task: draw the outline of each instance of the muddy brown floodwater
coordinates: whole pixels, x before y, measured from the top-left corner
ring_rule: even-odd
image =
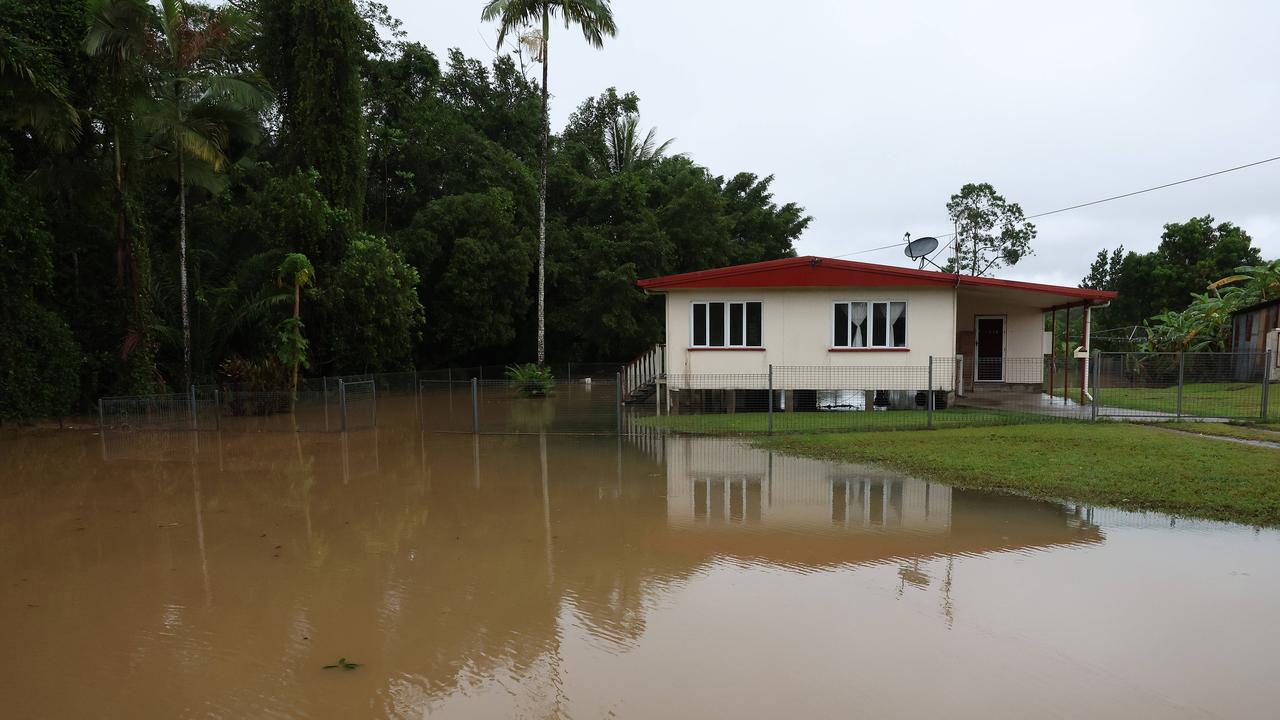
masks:
[[[963,491],[867,467],[790,458],[726,440],[684,437],[480,436],[419,433],[412,421],[354,433],[125,433],[51,432],[0,439],[0,701],[6,718],[111,718],[904,717],[1000,718],[1273,717],[1280,704],[1280,532]],[[360,664],[355,670],[322,669],[341,658]]]

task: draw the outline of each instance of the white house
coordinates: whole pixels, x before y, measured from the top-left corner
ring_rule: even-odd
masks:
[[[652,278],[637,283],[646,293],[665,296],[665,348],[649,362],[653,376],[664,376],[672,389],[762,390],[770,374],[776,391],[847,390],[920,391],[928,385],[925,378],[932,360],[934,389],[949,392],[959,383],[966,389],[1016,389],[1040,392],[1044,384],[1045,312],[1067,309],[1085,313],[1084,350],[1088,350],[1089,309],[1115,298],[1114,292],[968,276],[810,256],[804,256]],[[643,374],[635,375],[630,385],[646,380]]]

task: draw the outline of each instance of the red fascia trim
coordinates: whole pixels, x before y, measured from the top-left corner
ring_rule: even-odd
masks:
[[[744,351],[749,352],[762,352],[767,349],[763,347],[688,347],[686,351],[693,352],[715,351],[720,352],[725,351],[740,352]]]
[[[807,287],[896,286],[960,286],[1001,288],[1062,295],[1100,301],[1116,298],[1116,292],[960,275],[811,256],[806,256],[691,272],[641,280],[636,284],[645,291],[684,288]]]
[[[864,348],[829,348],[827,352],[838,353],[883,352],[909,352],[911,348],[902,348],[896,347],[890,348],[870,347]]]

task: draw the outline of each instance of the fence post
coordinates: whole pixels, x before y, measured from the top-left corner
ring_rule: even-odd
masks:
[[[345,385],[344,379],[339,378],[338,382],[338,386],[340,418],[340,430],[345,433],[347,429],[347,407]]]
[[[615,411],[616,417],[616,428],[617,434],[622,435],[622,373],[618,372],[615,377],[616,399]]]
[[[347,432],[347,384],[342,378],[338,378],[338,429]]]
[[[220,393],[219,389],[215,386],[214,391],[215,419],[215,430],[220,431],[221,405]]]
[[[1181,419],[1183,412],[1183,394],[1185,361],[1185,352],[1180,351],[1178,354],[1178,379],[1176,405],[1176,418]]]
[[[473,434],[478,434],[479,430],[478,394],[478,380],[474,376],[471,380],[472,408],[473,422]]]
[[[105,433],[105,424],[104,415],[103,402],[101,398],[99,398],[97,403],[98,405],[99,423],[99,427],[100,433]]]
[[[1270,373],[1273,362],[1273,351],[1268,350],[1264,354],[1264,363],[1262,377],[1261,420],[1266,423],[1269,413],[1269,397]]]
[[[372,426],[377,427],[377,400],[376,381],[371,381],[372,405]]]
[[[933,420],[934,404],[934,385],[933,356],[928,356],[928,369],[927,374],[928,380],[928,384],[926,396],[927,422],[927,427],[931,430],[934,426]]]
[[[964,355],[956,355],[955,357],[958,362],[958,375],[956,379],[957,397],[965,397],[964,386],[964,377],[965,373],[964,366]],[[1050,394],[1052,394],[1052,383],[1050,389]]]
[[[1095,349],[1091,363],[1090,370],[1092,374],[1091,379],[1092,388],[1091,421],[1097,421],[1099,410],[1100,377],[1101,371],[1101,352]]]
[[[190,387],[190,393],[189,398],[192,430],[198,430],[198,419],[196,403],[196,387],[193,383]]]
[[[327,376],[322,376],[322,390],[325,425],[325,431],[328,432],[330,428],[329,427],[328,399]]]
[[[767,405],[768,409],[767,424],[767,430],[770,435],[773,433],[773,417],[774,395],[774,371],[773,364],[768,365],[768,400]]]

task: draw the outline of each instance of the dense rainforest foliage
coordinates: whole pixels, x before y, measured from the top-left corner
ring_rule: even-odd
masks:
[[[367,0],[244,0],[212,6],[176,0],[0,0],[0,419],[56,414],[88,406],[99,395],[173,390],[191,382],[256,382],[287,386],[296,367],[329,374],[533,359],[541,113],[539,87],[519,53],[484,62],[406,41],[384,7]],[[549,141],[546,222],[546,360],[623,360],[659,339],[661,305],[635,289],[637,278],[786,256],[810,220],[796,204],[774,202],[768,175],[718,176],[642,131],[639,98],[610,88],[584,101]]]
[[[1145,349],[1171,351],[1219,351],[1229,349],[1231,312],[1261,301],[1280,297],[1280,260],[1264,261],[1247,232],[1230,222],[1218,223],[1208,215],[1165,225],[1158,248],[1148,253],[1125,252],[1124,247],[1100,251],[1079,286],[1118,291],[1119,297],[1097,315],[1098,327],[1115,330],[1102,336],[1113,341],[1132,338]]]

